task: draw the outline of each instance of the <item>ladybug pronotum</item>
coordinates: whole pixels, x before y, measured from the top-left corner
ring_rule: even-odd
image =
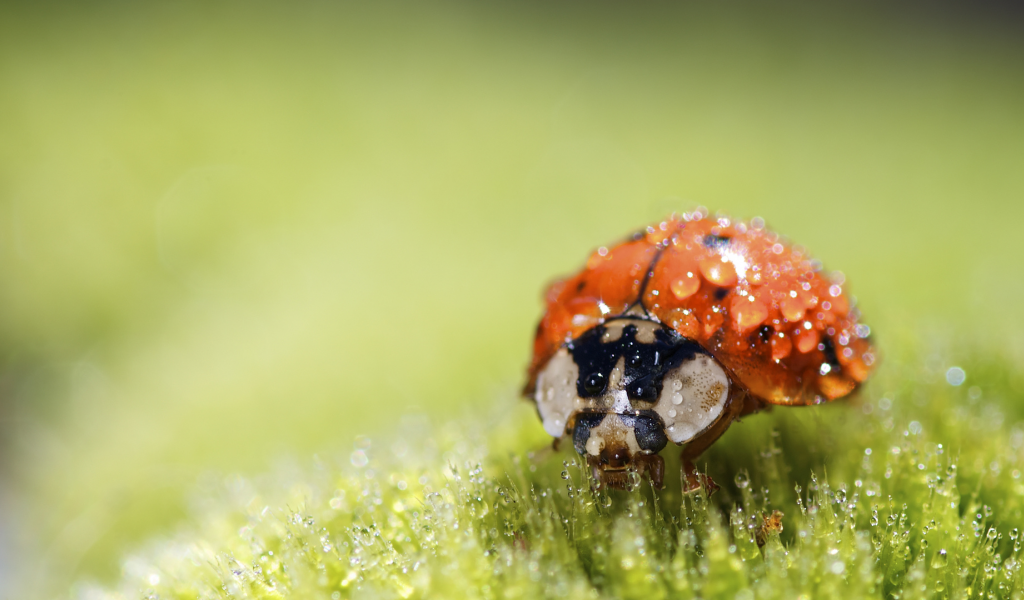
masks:
[[[694,491],[702,484],[693,461],[724,433],[733,420],[772,405],[812,405],[846,396],[867,379],[875,360],[868,327],[860,323],[846,293],[842,273],[822,274],[820,264],[764,227],[762,219],[736,223],[725,217],[709,219],[703,209],[650,226],[615,246],[596,249],[580,273],[553,283],[545,293],[546,311],[538,326],[525,394],[534,400],[545,430],[558,441],[569,435],[576,451],[586,459],[597,487],[626,488],[634,476],[647,474],[655,487],[663,486],[664,462],[658,454],[670,441],[683,446],[681,458],[685,491]]]

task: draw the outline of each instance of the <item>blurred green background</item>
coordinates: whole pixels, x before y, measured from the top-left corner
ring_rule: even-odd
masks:
[[[288,455],[305,464],[313,453],[348,447],[356,434],[385,436],[399,413],[420,412],[442,419],[515,401],[545,282],[578,267],[591,249],[670,212],[702,204],[745,219],[757,215],[846,275],[880,344],[932,331],[996,353],[1024,356],[1024,50],[1020,14],[992,4],[969,13],[933,4],[834,6],[683,6],[643,3],[275,3],[229,1],[0,5],[0,504],[0,579],[42,596],[63,592],[74,577],[106,581],[118,572],[119,556],[153,535],[173,530],[201,473],[260,472]]]

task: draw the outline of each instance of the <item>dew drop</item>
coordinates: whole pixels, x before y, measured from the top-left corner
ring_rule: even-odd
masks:
[[[740,331],[744,331],[760,325],[768,316],[768,308],[764,303],[758,300],[754,300],[752,296],[745,298],[738,296],[733,300],[731,307],[732,311],[737,327]]]
[[[798,299],[793,291],[790,296],[785,298],[778,304],[783,317],[792,322],[796,322],[803,318],[805,312],[805,308],[802,300]]]
[[[367,455],[365,451],[361,449],[352,452],[350,456],[350,463],[357,468],[362,468],[368,465],[369,460]]]
[[[701,261],[699,265],[702,275],[710,282],[718,286],[725,287],[731,286],[735,284],[737,280],[737,275],[736,270],[732,263],[723,261],[719,256],[712,256]]]
[[[955,366],[948,369],[945,376],[947,383],[953,386],[959,386],[963,384],[966,378],[965,371],[959,367]]]
[[[670,285],[670,289],[675,297],[680,300],[690,297],[700,289],[700,279],[692,272],[688,272],[683,276],[673,281]]]

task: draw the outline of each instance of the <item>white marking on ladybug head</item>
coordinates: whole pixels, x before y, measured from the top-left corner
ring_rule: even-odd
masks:
[[[609,343],[617,341],[621,338],[623,331],[622,321],[613,321],[606,326],[601,338],[601,343]]]
[[[578,368],[570,354],[563,348],[556,353],[538,375],[536,387],[535,398],[545,431],[557,439],[564,435],[567,422],[572,414],[577,410],[578,399],[577,388]]]
[[[640,454],[641,450],[633,427],[627,426],[621,419],[619,414],[608,414],[597,426],[590,429],[590,434],[585,446],[587,454],[594,456],[599,456],[601,451],[608,447],[623,448],[627,450],[629,456],[634,456]]]
[[[643,319],[616,319],[607,322],[604,326],[605,330],[601,339],[602,343],[608,343],[616,341],[622,337],[625,327],[632,326],[636,328],[635,339],[639,342],[645,344],[650,344],[656,342],[656,337],[655,332],[662,326],[654,321]]]
[[[691,359],[683,362],[677,367],[665,374],[662,384],[662,390],[653,410],[661,417],[665,424],[667,438],[677,444],[687,442],[714,423],[721,416],[730,393],[730,382],[727,374],[721,366],[713,357],[698,353]]]
[[[615,413],[624,414],[633,410],[623,383],[623,379],[625,374],[625,360],[621,356],[610,373],[606,392],[604,397],[598,399],[598,405],[605,406],[610,406],[610,410]]]
[[[554,437],[562,437],[565,433],[566,425],[575,414],[582,410],[603,412],[630,413],[634,410],[630,403],[623,382],[625,367],[624,359],[620,358],[609,374],[606,392],[599,396],[582,398],[578,395],[577,382],[579,370],[572,356],[566,349],[562,348],[549,361],[547,365],[539,372],[534,396],[545,430]]]

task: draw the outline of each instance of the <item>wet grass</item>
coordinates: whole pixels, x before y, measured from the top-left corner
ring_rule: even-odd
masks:
[[[678,481],[657,492],[644,483],[632,492],[593,491],[572,451],[542,452],[545,437],[528,406],[505,407],[500,416],[444,425],[406,418],[393,439],[358,439],[350,454],[251,479],[230,478],[197,491],[193,521],[174,538],[155,542],[126,561],[121,582],[110,590],[82,584],[77,589],[83,597],[216,598],[663,598],[1018,598],[1022,589],[1020,529],[1024,527],[1022,372],[992,356],[960,364],[967,378],[958,386],[958,372],[935,356],[892,358],[858,400],[805,409],[778,409],[737,424],[705,457],[711,475],[723,486],[719,493],[681,495]],[[764,519],[775,511],[783,513],[781,531],[764,527]]]

